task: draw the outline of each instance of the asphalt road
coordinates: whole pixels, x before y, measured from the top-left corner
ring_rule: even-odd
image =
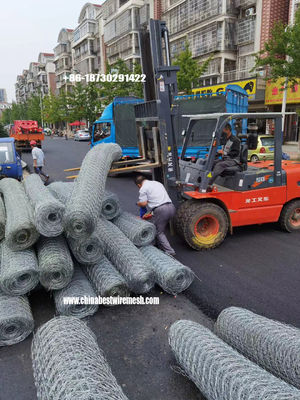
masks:
[[[290,234],[281,231],[276,223],[235,229],[233,235],[228,237],[219,248],[209,252],[197,252],[191,249],[176,236],[169,238],[176,251],[178,259],[193,269],[197,278],[185,294],[174,297],[155,291],[150,295],[160,295],[160,306],[132,307],[113,307],[101,308],[95,316],[89,318],[88,323],[95,333],[112,367],[114,373],[130,400],[194,400],[203,399],[197,388],[184,377],[173,372],[174,359],[167,345],[167,330],[172,322],[181,318],[195,320],[209,326],[221,310],[232,305],[244,307],[266,316],[300,327],[299,305],[300,301],[300,233]],[[0,368],[1,384],[0,399],[31,400],[35,398],[30,359],[30,349],[31,337],[17,345],[1,349],[0,354]],[[62,169],[79,166],[89,147],[87,143],[57,138],[47,138],[44,147],[47,164],[45,168],[52,180],[66,180],[67,175]],[[137,214],[138,210],[135,204],[138,192],[134,184],[132,175],[108,178],[107,187],[119,195],[123,208]],[[48,294],[43,291],[39,291],[29,296],[37,326],[51,318],[54,314],[53,304]],[[23,159],[31,164],[30,154],[24,154]]]

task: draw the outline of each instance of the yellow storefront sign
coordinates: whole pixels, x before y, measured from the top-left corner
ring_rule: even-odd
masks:
[[[237,85],[241,87],[242,89],[246,90],[249,96],[249,100],[251,100],[255,98],[256,90],[256,78],[252,78],[254,79],[241,80],[241,81],[228,82],[221,84],[209,86],[198,88],[196,88],[192,90],[193,94],[207,94],[214,93],[223,92],[225,91],[227,86],[230,85]]]
[[[265,99],[265,104],[267,105],[271,105],[282,104],[283,97],[284,79],[280,79],[274,82],[270,81],[269,80],[266,84]],[[300,79],[299,79],[297,84],[287,90],[287,103],[290,104],[296,103],[300,103]]]

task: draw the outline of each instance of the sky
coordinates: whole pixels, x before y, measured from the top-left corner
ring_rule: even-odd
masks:
[[[23,69],[28,69],[30,62],[38,60],[38,56],[40,52],[52,52],[57,43],[57,39],[61,28],[70,28],[74,29],[78,23],[78,18],[81,10],[86,1],[82,0],[2,0],[0,10],[0,88],[6,88],[9,103],[15,99],[15,86],[17,75],[22,73]],[[95,4],[101,4],[103,0],[97,0]]]

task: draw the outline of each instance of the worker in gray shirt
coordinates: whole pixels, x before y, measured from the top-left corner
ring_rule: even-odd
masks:
[[[153,211],[154,223],[156,227],[156,242],[158,248],[159,248],[168,254],[174,256],[176,251],[171,246],[165,234],[166,227],[169,221],[175,214],[176,210],[165,188],[160,182],[147,180],[145,176],[141,175],[136,177],[135,182],[139,189],[139,200],[137,206],[144,207],[148,206]]]

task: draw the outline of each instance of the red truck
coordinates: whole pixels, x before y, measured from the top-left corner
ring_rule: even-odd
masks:
[[[29,150],[31,149],[30,144],[30,140],[36,140],[38,147],[42,147],[42,141],[44,140],[44,136],[43,129],[38,127],[38,121],[27,120],[15,120],[13,124],[10,129],[10,137],[13,137],[15,140],[16,151]]]

